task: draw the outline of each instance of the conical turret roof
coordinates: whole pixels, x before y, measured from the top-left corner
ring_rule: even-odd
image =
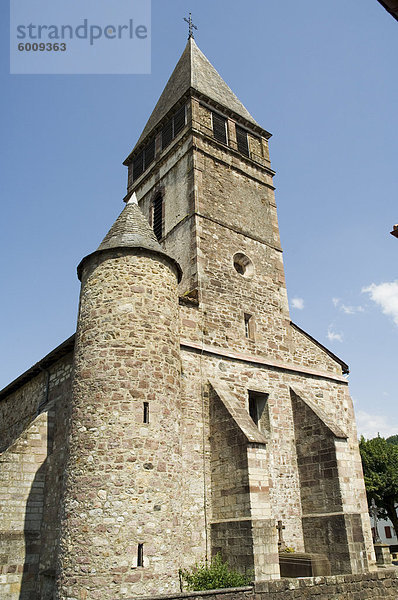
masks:
[[[138,247],[156,251],[157,252],[164,253],[155,235],[146,218],[141,211],[136,200],[134,193],[123,210],[110,229],[98,248],[98,251],[107,250],[112,248],[131,247]]]
[[[198,47],[193,38],[190,38],[181,57],[167,83],[142,133],[137,143],[137,146],[161,120],[183,95],[191,88],[231,110],[255,126],[259,126],[242,103],[232,91]]]
[[[166,258],[177,268],[179,280],[181,276],[181,269],[177,262],[162,249],[155,235],[146,218],[141,211],[138,204],[135,192],[129,200],[125,207],[108,232],[95,252],[89,255],[82,260],[77,269],[80,280],[84,261],[89,257],[112,249],[133,248],[139,249],[160,255]]]

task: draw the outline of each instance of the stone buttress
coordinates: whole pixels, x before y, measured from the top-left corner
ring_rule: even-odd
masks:
[[[180,362],[178,320],[177,280],[180,275],[179,265],[163,251],[137,205],[129,202],[97,250],[79,264],[78,273],[82,283],[75,349],[73,387],[68,425],[68,452],[59,561],[58,596],[61,600],[76,599],[88,600],[175,591],[178,578],[178,548],[181,542],[181,512],[179,496],[181,487],[180,408]]]

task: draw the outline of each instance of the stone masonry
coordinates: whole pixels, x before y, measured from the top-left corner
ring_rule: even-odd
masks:
[[[396,600],[398,593],[398,570],[380,571],[382,572],[357,575],[345,575],[317,577],[310,577],[299,579],[284,579],[279,581],[263,582],[260,586],[199,592],[181,593],[166,597],[162,596],[155,597],[151,600],[297,600],[372,600],[377,597],[383,600]]]
[[[371,598],[369,589],[384,590],[387,599],[397,580],[374,573],[374,556],[352,403],[347,386],[347,365],[290,320],[268,146],[270,134],[254,120],[198,48],[191,38],[126,164],[128,168],[127,204],[97,250],[83,259],[78,268],[81,290],[77,333],[0,393],[0,596],[5,600],[117,600],[161,594],[176,598],[180,588],[178,571],[218,552],[239,570],[254,573],[257,599],[324,598]],[[277,523],[283,521],[285,543],[297,551],[326,555],[333,577],[311,582],[280,581]],[[250,590],[237,592],[236,598],[253,596]]]

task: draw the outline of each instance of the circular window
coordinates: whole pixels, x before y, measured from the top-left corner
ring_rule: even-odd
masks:
[[[236,253],[233,257],[233,264],[236,271],[240,274],[246,277],[252,276],[254,271],[253,264],[247,256],[242,253]]]

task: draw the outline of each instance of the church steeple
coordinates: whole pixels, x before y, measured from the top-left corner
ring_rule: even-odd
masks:
[[[199,273],[197,260],[200,242],[195,230],[199,222],[196,218],[210,218],[280,250],[276,213],[272,197],[272,178],[274,174],[270,167],[268,145],[270,134],[259,125],[198,47],[194,39],[190,37],[183,52],[166,85],[136,145],[124,163],[128,168],[128,195],[136,192],[140,208],[154,229],[162,248],[174,256],[182,268],[183,276],[179,292],[197,295]],[[221,174],[221,164],[233,166],[235,178]],[[242,198],[245,198],[245,222],[243,228],[240,216]],[[205,178],[209,185],[204,186]]]
[[[136,148],[163,119],[173,107],[188,91],[192,90],[234,113],[256,128],[260,127],[245,107],[225,82],[197,45],[193,37],[190,37],[182,54],[159,99],[137,143]]]

